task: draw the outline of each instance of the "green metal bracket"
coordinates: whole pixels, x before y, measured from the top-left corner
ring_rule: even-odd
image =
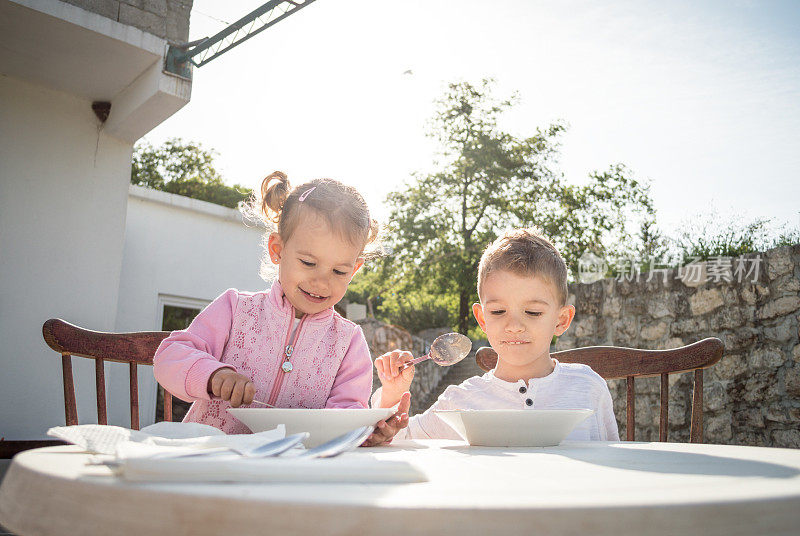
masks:
[[[192,66],[201,67],[250,38],[317,0],[271,0],[213,36],[181,45],[170,45],[165,58],[164,71],[189,80],[192,78]]]

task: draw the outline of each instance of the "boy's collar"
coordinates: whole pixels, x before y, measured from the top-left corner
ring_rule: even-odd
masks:
[[[528,386],[524,380],[520,379],[514,382],[510,382],[499,378],[494,374],[494,368],[492,370],[486,373],[491,383],[504,389],[516,391],[521,386]],[[546,376],[537,378],[532,378],[528,384],[539,384],[551,382],[560,374],[562,367],[558,359],[552,358],[554,363],[554,368],[552,372]]]

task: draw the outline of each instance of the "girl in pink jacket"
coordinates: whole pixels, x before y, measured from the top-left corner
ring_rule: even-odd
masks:
[[[267,291],[252,293],[230,289],[217,298],[200,313],[186,330],[175,331],[161,343],[154,357],[154,374],[160,384],[178,398],[194,402],[184,420],[212,425],[228,433],[248,433],[248,429],[226,412],[227,407],[251,404],[254,399],[282,408],[366,408],[372,387],[372,363],[367,343],[360,327],[336,313],[332,308],[343,296],[353,276],[363,264],[365,247],[377,239],[378,225],[370,216],[365,201],[355,189],[330,179],[313,180],[291,190],[286,175],[276,171],[263,180],[261,211],[264,217],[277,224],[277,231],[269,234],[265,262],[278,265],[278,278]]]

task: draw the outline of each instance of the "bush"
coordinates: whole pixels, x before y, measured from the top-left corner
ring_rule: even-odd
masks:
[[[787,229],[786,225],[777,227],[772,219],[759,218],[747,223],[729,222],[720,226],[716,214],[712,214],[680,229],[678,238],[669,240],[672,249],[678,256],[683,255],[684,262],[688,262],[695,258],[702,260],[707,260],[713,257],[737,257],[748,253],[761,252],[778,247],[800,243],[800,229]]]

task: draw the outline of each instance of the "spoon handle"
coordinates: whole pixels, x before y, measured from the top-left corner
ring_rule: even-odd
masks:
[[[405,363],[399,368],[399,371],[402,371],[410,366],[426,360],[430,358],[430,354],[429,354],[424,355],[424,356],[413,359],[412,360]]]
[[[254,404],[263,406],[271,408],[275,408],[276,406],[254,399],[251,404]],[[222,400],[220,397],[212,396],[211,400],[214,401]]]

